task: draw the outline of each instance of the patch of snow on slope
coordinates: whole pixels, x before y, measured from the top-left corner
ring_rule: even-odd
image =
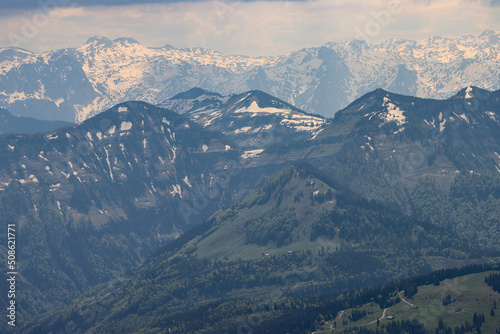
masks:
[[[46,135],[46,138],[49,140],[53,140],[58,138],[58,135],[54,134],[50,134]]]
[[[109,154],[108,150],[105,148],[104,148],[106,155],[106,161],[108,165],[110,177],[113,181],[114,179],[114,178],[111,165],[110,163]]]
[[[234,131],[237,134],[242,132],[246,132],[245,133],[249,131],[252,128],[249,126],[245,127],[243,127]]]
[[[439,117],[440,125],[439,123],[440,132],[443,132],[445,128],[446,121],[447,120],[443,118],[443,116],[442,112],[440,112]]]
[[[131,129],[132,127],[132,123],[128,121],[123,121],[120,126],[120,130],[123,131],[127,131]]]
[[[312,131],[310,132],[316,131],[323,126],[326,121],[323,119],[318,117],[301,114],[293,114],[291,118],[286,118],[280,121],[280,124],[283,124],[289,127],[293,128],[297,131]]]
[[[400,128],[393,133],[394,134],[396,134],[404,131],[405,127],[404,126]]]
[[[264,151],[264,149],[258,149],[254,150],[244,151],[244,152],[241,156],[243,159],[254,158],[256,157]]]
[[[404,113],[404,111],[394,104],[386,97],[385,96],[383,102],[382,106],[386,107],[387,111],[386,113],[382,113],[379,117],[386,123],[391,122],[396,122],[398,126],[401,126],[407,122],[405,117],[403,113]]]
[[[292,113],[290,109],[282,109],[271,107],[267,107],[261,108],[256,101],[253,101],[249,107],[241,108],[235,111],[235,113],[248,113],[257,114],[261,113],[272,114],[279,114],[279,115]]]
[[[181,188],[179,184],[175,185],[173,185],[173,190],[169,192],[172,196],[173,198],[177,193],[182,199],[182,192]]]
[[[500,154],[499,154],[496,152],[494,152],[495,155],[498,161],[498,166],[500,166]],[[498,167],[497,168],[498,170]]]
[[[325,129],[320,129],[319,131],[315,132],[313,136],[310,138],[311,140],[315,139],[318,135],[320,133]]]
[[[460,115],[454,112],[453,114],[464,121],[468,123],[470,123],[470,122],[467,116],[464,114],[462,115],[461,113]]]
[[[428,120],[424,119],[424,122],[428,125],[434,128],[435,128],[435,125],[434,124],[429,122]]]
[[[473,98],[476,96],[473,93],[473,88],[471,87],[467,87],[465,93],[466,93],[465,95],[465,99],[468,99]]]
[[[192,186],[189,181],[188,176],[185,176],[183,180],[191,189]]]
[[[490,118],[498,123],[498,119],[496,118],[496,114],[494,112],[488,111],[486,112],[485,112]]]

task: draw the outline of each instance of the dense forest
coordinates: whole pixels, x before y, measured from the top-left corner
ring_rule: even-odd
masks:
[[[491,274],[486,277],[485,278],[485,283],[486,283],[493,288],[494,291],[499,292],[500,292],[500,274]]]
[[[383,309],[401,301],[396,297],[398,292],[409,286],[416,286],[432,284],[439,285],[442,280],[485,271],[500,269],[497,263],[487,265],[475,265],[453,269],[436,271],[428,274],[375,287],[354,290],[341,294],[321,294],[296,296],[296,289],[271,289],[267,297],[253,298],[235,298],[198,304],[190,310],[182,308],[177,310],[161,307],[164,299],[156,297],[154,292],[149,293],[149,300],[135,303],[133,308],[121,309],[114,307],[112,321],[103,327],[93,327],[105,332],[120,329],[126,331],[135,331],[139,333],[153,333],[167,328],[173,333],[232,333],[244,331],[256,331],[260,333],[312,333],[323,321],[333,320],[341,310],[354,307],[370,302],[375,302]],[[379,329],[379,333],[399,333],[403,330],[412,333],[422,333],[422,324],[414,321],[396,321]],[[435,333],[465,333],[475,329],[479,333],[485,315],[475,314],[461,329],[451,329],[442,322]],[[75,305],[58,322],[62,324],[72,321],[79,328],[86,328],[86,311],[79,308],[86,304]],[[120,288],[109,289],[105,291],[116,298],[126,293]],[[139,316],[159,307],[163,309],[152,318],[144,318]],[[100,301],[98,305],[104,309],[113,303],[109,301]],[[42,326],[33,328],[27,333],[43,333]],[[351,328],[354,332],[375,333],[362,328]],[[200,268],[190,267],[193,271]],[[178,294],[171,298],[179,298]],[[133,295],[129,297],[135,299]]]
[[[421,179],[410,194],[416,217],[423,220],[431,222],[457,232],[460,235],[470,240],[476,240],[481,246],[493,249],[500,247],[500,176],[483,170],[481,173],[471,172],[458,174],[451,186],[449,193],[445,193],[435,180],[428,178]]]

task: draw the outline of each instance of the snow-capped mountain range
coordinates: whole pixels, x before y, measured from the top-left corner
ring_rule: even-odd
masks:
[[[104,37],[93,37],[80,47],[47,52],[38,54],[16,48],[0,48],[0,106],[18,115],[73,121],[82,121],[120,102],[131,100],[140,100],[155,104],[194,87],[198,87],[226,95],[252,90],[262,90],[308,112],[329,116],[364,94],[377,88],[382,88],[398,93],[429,98],[448,98],[465,86],[471,85],[490,90],[500,89],[500,32],[486,31],[477,37],[469,35],[454,39],[435,37],[420,41],[393,39],[376,44],[355,41],[340,43],[329,43],[319,47],[307,48],[278,57],[253,57],[229,55],[201,48],[178,49],[168,45],[158,48],[147,47],[130,38],[108,39]]]

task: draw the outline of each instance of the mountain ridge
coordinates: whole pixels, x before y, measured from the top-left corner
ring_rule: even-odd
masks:
[[[238,160],[239,154],[225,148],[230,142],[219,133],[206,130],[179,114],[141,102],[125,102],[79,124],[45,133],[22,135],[5,135],[0,138],[0,206],[2,210],[1,227],[16,221],[18,238],[23,240],[23,246],[19,251],[19,281],[26,289],[19,301],[23,306],[19,311],[20,319],[57,306],[80,292],[105,281],[135,266],[160,246],[177,237],[187,229],[203,220],[210,213],[224,203],[223,190],[210,188],[215,176],[224,177]],[[181,207],[190,205],[205,192],[205,188],[212,190],[205,202],[195,206],[189,216],[184,216]]]
[[[225,96],[199,88],[195,88],[164,101],[158,106],[172,110],[187,116],[192,120],[208,129],[222,132],[231,139],[242,149],[262,149],[270,145],[276,145],[293,140],[300,140],[312,138],[320,132],[329,121],[320,116],[309,114],[285,102],[259,90],[253,90],[239,94],[233,94]]]
[[[34,118],[16,116],[11,113],[7,110],[0,108],[0,135],[17,133],[18,134],[27,134],[32,133],[47,132],[52,131],[56,129],[73,125],[73,123],[61,121],[45,121]]]
[[[225,95],[257,89],[264,91],[308,112],[330,117],[360,96],[378,87],[382,87],[399,93],[428,98],[447,98],[455,94],[460,89],[459,85],[471,85],[490,90],[500,88],[498,77],[500,41],[498,32],[487,31],[478,36],[464,36],[457,38],[430,38],[422,41],[398,40],[393,39],[374,44],[354,42],[328,43],[319,47],[305,48],[285,55],[273,57],[254,57],[227,55],[211,50],[198,48],[178,49],[173,47],[157,48],[147,47],[130,38],[120,38],[113,41],[104,37],[92,38],[81,47],[50,51],[42,54],[27,54],[18,50],[19,62],[8,61],[6,57],[0,59],[0,92],[4,86],[0,101],[0,105],[17,113],[28,116],[32,108],[24,106],[25,102],[40,109],[38,118],[53,119],[64,117],[68,120],[81,121],[122,101],[129,100],[142,100],[155,104],[196,86]],[[45,96],[42,88],[52,86],[58,81],[45,75],[53,71],[63,71],[61,55],[71,59],[75,68],[70,79],[66,79],[63,83],[75,88],[65,91],[61,89]],[[28,83],[32,88],[21,95],[11,88],[19,86],[20,82]],[[44,67],[28,76],[22,69],[33,71],[33,64]],[[0,54],[8,52],[14,53],[14,49],[2,48]],[[369,67],[358,64],[374,64]]]
[[[248,149],[220,131],[194,121],[194,116],[203,114],[204,103],[183,113],[138,101],[120,103],[75,126],[37,135],[7,135],[0,138],[0,205],[5,216],[0,222],[19,221],[21,234],[26,245],[22,281],[30,286],[31,305],[26,314],[35,314],[33,308],[48,310],[41,296],[53,294],[51,302],[60,305],[78,293],[136,266],[148,255],[216,212],[208,224],[202,226],[181,252],[160,266],[170,278],[194,265],[209,276],[199,287],[213,299],[208,285],[214,268],[218,274],[256,265],[260,273],[267,272],[256,281],[249,275],[235,276],[234,284],[254,288],[261,279],[271,286],[278,283],[282,274],[269,271],[268,263],[275,264],[288,275],[288,268],[307,258],[309,248],[330,246],[336,251],[327,258],[339,265],[338,270],[353,270],[361,279],[354,284],[368,283],[373,277],[359,272],[349,264],[350,258],[361,266],[368,257],[370,268],[400,268],[399,274],[418,273],[432,265],[442,265],[445,258],[456,264],[474,253],[465,244],[479,245],[484,255],[499,249],[500,173],[494,152],[500,152],[498,91],[483,95],[464,88],[461,99],[431,100],[396,94],[379,89],[365,95],[337,113],[318,133],[300,138],[284,137],[282,142],[257,149]],[[228,112],[221,119],[237,116],[248,126],[259,119],[268,121],[278,114],[293,115],[287,104],[266,93],[252,91],[227,97],[196,89],[177,97],[178,102],[191,101],[193,97],[216,102],[216,107],[207,109],[208,114],[224,111],[224,102]],[[413,257],[397,260],[402,248],[409,247],[408,254],[419,251],[418,244],[425,245],[434,261]],[[302,173],[297,166],[287,169],[289,162],[309,164],[320,172]],[[321,289],[327,289],[331,268],[323,267]],[[338,287],[354,287],[345,277],[335,281]],[[54,277],[48,286],[38,285],[41,276]],[[154,256],[172,255],[167,246]],[[182,302],[170,299],[172,308],[182,307]],[[156,269],[142,272],[149,279]],[[248,292],[238,290],[233,293],[239,297]],[[186,234],[172,247],[188,239]],[[338,246],[349,254],[336,252]],[[39,247],[33,256],[30,247]],[[348,197],[341,189],[346,189],[352,193]],[[378,278],[388,277],[380,270]]]
[[[282,314],[276,311],[296,296],[300,301],[310,298],[314,300],[337,293],[349,294],[345,289],[366,287],[392,280],[430,272],[433,268],[447,266],[443,260],[459,263],[476,262],[475,255],[466,250],[470,244],[431,224],[418,225],[413,219],[394,212],[387,211],[372,202],[333,189],[331,197],[319,196],[315,189],[321,189],[328,193],[324,183],[315,177],[317,172],[306,167],[290,165],[276,174],[239,206],[244,210],[229,209],[218,212],[188,235],[163,248],[150,257],[139,267],[129,272],[131,279],[114,281],[115,293],[109,294],[109,286],[99,286],[93,292],[102,291],[104,305],[111,305],[95,316],[92,323],[83,322],[84,316],[73,311],[93,301],[88,293],[67,307],[56,311],[27,326],[29,333],[37,333],[48,328],[58,330],[61,323],[76,322],[80,329],[101,332],[115,330],[156,332],[166,328],[175,333],[204,331],[208,333],[231,331],[241,325],[241,315],[258,314],[248,303],[255,307],[260,299],[278,303],[269,314],[271,319]],[[307,205],[310,201],[321,211],[329,201],[335,201],[333,211],[305,219],[322,223],[318,239],[303,248],[294,248],[294,239],[306,228],[299,219],[287,219],[287,224],[281,224],[279,214],[273,216],[275,226],[266,212],[269,208],[277,213],[291,201],[297,203],[297,199]],[[260,248],[249,252],[250,258],[233,252],[240,247],[240,235],[228,237],[228,228],[233,228],[246,236],[245,246],[259,244]],[[212,319],[201,322],[184,317],[193,313]],[[220,252],[208,253],[203,243],[209,240]],[[254,229],[255,225],[269,224],[264,230]],[[246,218],[246,213],[255,206],[254,214]],[[277,239],[265,233],[276,233]],[[281,252],[273,253],[275,245]],[[245,216],[244,221],[239,221],[239,215]],[[296,191],[300,190],[305,194],[301,197]],[[311,201],[309,193],[317,195]],[[275,243],[279,238],[284,244]],[[283,194],[282,198],[277,198],[276,194]]]

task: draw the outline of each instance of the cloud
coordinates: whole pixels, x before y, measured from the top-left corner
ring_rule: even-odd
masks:
[[[18,0],[16,1],[4,1],[0,2],[0,9],[21,9],[30,10],[37,9],[45,5],[50,6],[64,7],[85,6],[95,6],[99,5],[114,6],[122,5],[121,6],[136,4],[140,3],[144,4],[157,3],[169,3],[180,2],[180,0],[144,0],[140,1],[134,0],[41,0],[37,1],[31,0]],[[187,0],[190,1],[203,1],[201,0]]]
[[[37,9],[44,6],[69,7],[77,7],[110,6],[126,6],[133,5],[156,4],[170,4],[175,3],[198,2],[212,2],[215,0],[18,0],[14,1],[0,1],[0,9],[19,9],[30,10]],[[232,0],[230,1],[223,1],[227,3],[244,2],[249,2],[262,1],[260,0]],[[266,0],[269,1],[291,1],[289,0]],[[308,1],[306,0],[291,0],[294,1]]]
[[[434,35],[455,37],[466,34],[478,34],[487,29],[500,30],[500,6],[491,6],[491,1],[469,0],[320,0],[298,1],[234,1],[212,0],[208,1],[164,1],[157,3],[114,6],[74,6],[75,2],[61,7],[52,6],[46,10],[42,8],[27,10],[14,9],[2,11],[0,23],[0,45],[12,45],[13,36],[19,37],[20,47],[36,51],[78,46],[94,35],[103,35],[110,38],[131,37],[149,46],[159,46],[170,44],[176,47],[192,47],[199,46],[231,54],[260,55],[280,55],[306,47],[322,45],[331,41],[346,41],[362,37],[374,43],[389,38],[421,39]],[[45,0],[61,2],[69,0]]]

